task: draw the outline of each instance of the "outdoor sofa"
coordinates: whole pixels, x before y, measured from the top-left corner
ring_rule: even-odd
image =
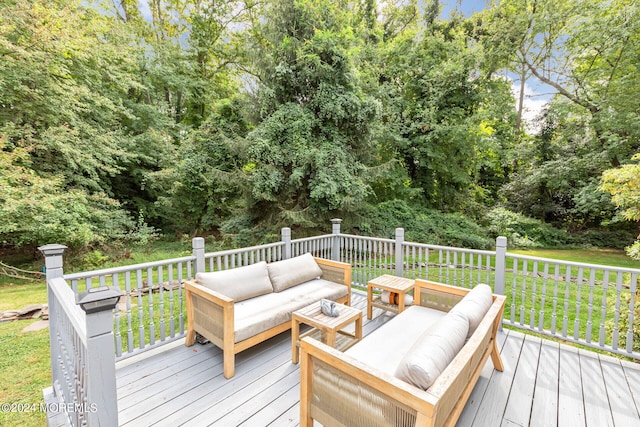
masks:
[[[214,272],[198,273],[194,279],[184,283],[188,322],[186,346],[194,345],[197,332],[223,350],[225,379],[233,377],[235,369],[235,354],[291,328],[291,317],[293,312],[323,299],[329,299],[349,305],[351,297],[351,265],[314,257],[309,253],[273,263],[260,262],[246,266]]]
[[[473,290],[420,280],[416,280],[414,292],[415,305],[397,315],[344,353],[338,351],[318,341],[308,338],[303,339],[301,345],[301,374],[300,426],[313,426],[314,419],[325,426],[454,426],[489,356],[498,371],[503,371],[503,366],[496,344],[496,337],[506,297],[492,294],[488,285],[478,285]]]

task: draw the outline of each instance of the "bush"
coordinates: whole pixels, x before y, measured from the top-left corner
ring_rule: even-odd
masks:
[[[409,241],[441,245],[481,249],[486,249],[492,247],[494,243],[487,235],[487,231],[479,225],[462,215],[455,213],[445,213],[415,205],[410,205],[404,200],[390,200],[371,207],[364,214],[365,220],[354,226],[358,231],[377,236],[390,238],[394,237],[396,228],[401,227],[405,229],[405,239]]]
[[[557,229],[550,225],[538,220],[508,210],[504,208],[498,207],[490,211],[488,215],[489,231],[493,237],[502,236],[507,237],[509,246],[514,247],[554,247],[563,246],[571,243],[572,239],[565,231]]]
[[[587,246],[604,247],[619,249],[624,249],[636,240],[637,230],[632,223],[621,223],[595,229],[590,229],[578,232],[572,234],[576,243]]]

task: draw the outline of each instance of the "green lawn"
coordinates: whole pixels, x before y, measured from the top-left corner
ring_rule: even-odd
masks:
[[[630,268],[640,268],[640,261],[634,260],[627,256],[623,250],[608,249],[528,249],[526,250],[509,250],[509,252],[518,254],[576,262],[598,264]]]
[[[34,332],[20,332],[24,328],[35,321],[17,321],[0,324],[0,375],[2,379],[0,389],[0,403],[6,403],[35,404],[35,412],[8,412],[0,411],[0,426],[42,426],[46,424],[45,414],[38,411],[39,404],[43,402],[42,390],[51,385],[51,375],[49,351],[49,328]],[[2,288],[0,295],[4,296]]]

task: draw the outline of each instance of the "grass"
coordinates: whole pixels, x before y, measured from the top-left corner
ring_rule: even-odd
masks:
[[[0,324],[0,375],[2,379],[0,387],[0,403],[8,403],[35,404],[35,411],[23,412],[8,412],[0,411],[0,425],[7,426],[41,426],[46,424],[45,414],[39,411],[39,404],[43,402],[42,390],[51,385],[51,377],[49,343],[49,328],[33,332],[20,332],[33,321],[16,321]]]
[[[629,268],[640,268],[640,261],[634,260],[627,256],[623,250],[609,249],[527,249],[525,250],[509,250],[509,252],[523,255],[563,260],[567,261],[596,264],[601,264]]]

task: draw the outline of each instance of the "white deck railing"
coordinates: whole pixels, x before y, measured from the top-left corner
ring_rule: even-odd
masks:
[[[47,274],[47,288],[49,309],[50,351],[51,356],[52,386],[55,401],[53,407],[65,416],[65,424],[74,426],[91,425],[118,425],[118,421],[114,347],[112,305],[108,307],[108,311],[95,311],[88,309],[86,313],[78,304],[76,294],[62,276],[62,252],[65,247],[58,245],[48,245],[40,248],[46,258]]]
[[[77,305],[72,308],[71,295],[98,286],[116,286],[123,294],[112,316],[114,352],[116,360],[168,343],[184,336],[186,318],[182,287],[183,280],[191,278],[198,272],[225,270],[261,261],[272,262],[311,252],[314,256],[346,262],[352,265],[352,286],[364,289],[368,281],[383,274],[391,274],[411,278],[420,278],[470,288],[479,283],[487,283],[498,293],[508,297],[502,324],[640,360],[640,351],[632,346],[639,333],[635,313],[640,302],[638,284],[640,269],[626,268],[552,260],[507,253],[505,237],[497,238],[495,251],[479,250],[405,242],[403,229],[398,228],[394,239],[358,236],[340,233],[340,221],[334,220],[331,234],[292,240],[290,228],[283,228],[281,241],[263,245],[217,252],[205,253],[204,238],[193,238],[193,255],[185,257],[129,266],[62,275],[62,252],[51,266],[60,265],[50,272],[47,258],[47,279],[57,287],[66,286],[65,297],[58,291],[49,291],[51,319],[52,367],[55,393],[72,396],[81,392],[61,384],[73,373],[77,385],[90,358],[83,349],[81,319],[76,319]],[[65,280],[50,281],[51,277],[64,277]],[[60,355],[54,345],[68,353]]]
[[[640,270],[636,269],[553,260],[507,253],[506,289],[508,310],[503,320],[505,324],[601,350],[640,359],[640,353],[633,350],[634,330],[629,325],[637,324],[634,309],[639,306],[637,285]],[[636,325],[636,334],[640,333]]]

